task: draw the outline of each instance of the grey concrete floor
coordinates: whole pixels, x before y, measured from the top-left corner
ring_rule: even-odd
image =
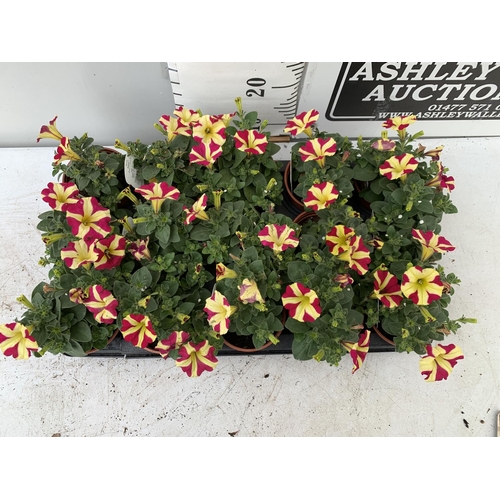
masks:
[[[223,356],[214,371],[190,380],[171,360],[119,358],[109,359],[80,359],[49,355],[22,361],[0,356],[0,436],[28,437],[69,436],[160,436],[285,437],[491,437],[496,435],[496,416],[500,408],[500,337],[498,333],[500,266],[498,247],[500,243],[498,194],[500,190],[500,137],[493,138],[429,139],[420,141],[427,146],[446,145],[441,159],[457,182],[452,198],[460,213],[444,217],[442,234],[458,248],[444,257],[443,263],[462,280],[452,300],[451,316],[477,317],[478,324],[465,325],[451,340],[462,348],[465,358],[459,362],[447,381],[426,383],[420,373],[417,354],[369,353],[361,370],[351,375],[351,363],[346,355],[338,368],[321,363],[295,361],[291,355]],[[52,148],[0,149],[0,305],[0,324],[12,321],[23,312],[15,297],[31,293],[32,287],[45,277],[46,270],[36,264],[45,250],[37,230],[38,214],[47,209],[39,194],[51,179]]]

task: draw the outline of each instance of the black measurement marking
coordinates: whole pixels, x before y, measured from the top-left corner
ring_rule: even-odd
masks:
[[[273,89],[284,88],[286,88],[292,87],[299,84],[296,82],[294,83],[289,85],[281,86],[274,86],[270,87]]]
[[[178,72],[178,70],[176,69],[172,69],[174,68],[167,67],[167,68],[169,71]]]
[[[303,62],[300,62],[296,63],[289,65],[285,66],[288,68],[296,66],[306,64]]]
[[[180,82],[171,81],[172,84],[180,84]]]

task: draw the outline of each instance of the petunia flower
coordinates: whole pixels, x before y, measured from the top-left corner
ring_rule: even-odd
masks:
[[[308,288],[301,283],[294,283],[287,286],[285,292],[282,296],[282,302],[284,306],[288,311],[290,316],[294,319],[301,322],[313,322],[319,317],[322,311],[320,304],[320,301],[315,291]]]
[[[434,252],[444,253],[455,250],[455,247],[446,239],[442,236],[437,235],[431,231],[425,231],[412,229],[412,237],[421,243],[422,250],[421,255],[421,260],[426,261],[432,256]]]
[[[277,254],[289,248],[298,247],[299,241],[295,236],[295,231],[286,225],[268,224],[257,234],[263,246],[267,246],[273,249],[274,253]]]
[[[95,242],[89,243],[82,239],[70,242],[67,246],[61,249],[61,258],[69,269],[76,269],[80,267],[84,267],[88,269],[92,263],[96,262],[98,258],[98,254],[95,249]]]
[[[337,200],[339,193],[335,186],[329,182],[323,182],[318,184],[314,184],[307,192],[307,194],[303,201],[304,205],[315,211],[321,210],[326,208]]]
[[[111,292],[105,289],[100,285],[94,285],[88,288],[87,294],[88,296],[84,301],[85,306],[93,315],[95,320],[100,323],[109,324],[113,323],[117,317],[117,313],[116,309],[118,306],[118,302]]]
[[[352,373],[355,373],[362,365],[364,361],[369,350],[370,338],[370,330],[366,330],[360,334],[358,342],[354,343],[350,342],[342,342],[342,345],[348,350],[354,365],[352,369]]]
[[[391,180],[395,180],[400,178],[405,179],[406,175],[412,173],[418,167],[418,162],[410,153],[405,153],[405,154],[394,156],[385,161],[379,168],[380,174]]]
[[[100,240],[96,240],[95,245],[95,250],[99,256],[94,263],[95,270],[102,270],[115,268],[120,264],[125,255],[126,239],[122,236],[114,234]]]
[[[37,144],[42,138],[54,139],[58,141],[62,140],[63,136],[58,130],[56,126],[56,121],[59,116],[54,116],[53,120],[49,121],[49,125],[43,125],[40,130],[39,136],[37,138]]]
[[[225,127],[229,126],[230,123],[234,116],[236,116],[236,112],[232,112],[234,113],[228,113],[224,114],[214,115],[216,119],[221,120],[224,124]]]
[[[193,139],[197,142],[205,144],[214,143],[221,147],[226,141],[225,128],[224,122],[216,116],[205,115],[200,117],[197,121],[193,123]]]
[[[309,137],[312,138],[312,127],[319,118],[319,112],[313,109],[309,111],[301,113],[292,119],[287,122],[283,132],[290,133],[293,137],[303,132]]]
[[[354,282],[354,279],[347,273],[343,273],[345,274],[337,274],[333,280],[341,286],[341,288],[344,288]]]
[[[310,140],[298,150],[301,156],[302,161],[306,162],[311,161],[315,161],[321,167],[325,167],[326,157],[329,156],[333,156],[336,152],[337,148],[336,141],[332,138],[325,139],[319,138]]]
[[[208,198],[206,194],[203,194],[197,201],[193,203],[192,207],[189,209],[185,206],[183,206],[183,210],[186,214],[185,221],[184,219],[184,224],[187,225],[193,222],[197,218],[203,220],[207,220],[210,218],[206,212],[207,202]]]
[[[54,159],[55,164],[59,164],[61,162],[66,160],[75,161],[81,160],[81,157],[71,149],[70,145],[70,141],[68,137],[62,137],[60,144],[57,148],[56,153]]]
[[[382,124],[384,128],[396,130],[402,130],[406,128],[411,124],[417,121],[416,115],[406,115],[404,116],[399,116],[389,119]]]
[[[426,346],[427,355],[422,357],[419,362],[421,374],[425,376],[425,381],[430,382],[446,380],[456,364],[460,359],[464,359],[464,355],[460,347],[450,344],[446,346],[439,344],[434,348],[430,345]]]
[[[42,199],[53,209],[59,211],[65,211],[64,204],[72,204],[77,202],[79,198],[78,197],[79,191],[76,185],[72,182],[60,183],[49,182],[46,188],[41,191]]]
[[[124,340],[131,343],[135,346],[143,349],[156,340],[157,336],[156,332],[154,330],[153,325],[149,317],[141,314],[130,314],[123,318],[121,330]]]
[[[347,251],[340,253],[337,257],[339,259],[347,262],[350,268],[356,271],[360,275],[366,274],[368,271],[368,267],[371,261],[367,247],[364,244],[360,236],[355,236],[349,240],[349,247]]]
[[[138,240],[130,243],[128,249],[135,259],[139,261],[143,259],[151,260],[150,252],[148,248],[149,240],[149,236],[144,240]]]
[[[439,160],[437,163],[438,169],[438,174],[432,179],[425,184],[426,186],[431,187],[437,187],[441,189],[447,189],[451,192],[455,187],[455,182],[453,177],[445,175],[445,168]]]
[[[242,284],[238,286],[239,292],[240,290],[239,299],[245,304],[250,304],[255,302],[264,303],[265,301],[262,296],[255,281],[245,278],[242,283]]]
[[[243,151],[247,153],[256,155],[260,154],[264,154],[268,143],[268,139],[265,135],[254,130],[239,130],[234,136],[235,147],[239,150]]]
[[[110,219],[111,221],[110,210],[100,205],[97,199],[93,197],[85,197],[79,199],[77,203],[66,205],[66,219],[71,229],[72,234],[80,238],[92,241],[106,236],[111,232]]]
[[[212,371],[218,362],[217,358],[215,356],[215,348],[209,344],[210,343],[206,340],[196,344],[189,342],[180,348],[179,353],[179,357],[176,361],[176,366],[180,367],[189,377],[198,377],[205,371]]]
[[[154,213],[158,213],[162,204],[167,200],[178,200],[181,191],[165,182],[153,182],[135,189],[135,191],[140,193],[146,200],[151,201]]]
[[[215,290],[211,297],[207,298],[205,307],[203,310],[208,314],[208,322],[214,331],[222,335],[227,334],[230,322],[229,317],[238,309],[234,306],[231,306],[225,296],[222,295],[219,291]]]
[[[390,152],[395,150],[396,144],[394,141],[387,139],[378,139],[371,144],[371,147],[379,151],[388,151]]]
[[[160,340],[157,344],[155,348],[165,360],[168,357],[171,351],[178,349],[187,342],[190,337],[189,333],[182,331],[173,331],[168,338]]]
[[[441,297],[444,286],[441,280],[438,272],[431,268],[427,268],[423,269],[417,265],[409,269],[403,274],[401,290],[405,296],[411,299],[414,304],[419,305],[428,305]]]
[[[430,157],[432,161],[438,161],[440,158],[441,153],[445,147],[442,145],[432,149],[424,152],[424,155]]]
[[[350,242],[353,237],[355,237],[355,231],[351,228],[344,225],[337,225],[329,231],[326,235],[325,242],[330,251],[334,255],[338,255],[344,252],[349,251],[351,244]]]
[[[380,300],[385,307],[392,308],[399,306],[403,299],[403,296],[401,291],[401,287],[396,277],[388,271],[380,269],[374,272],[374,290],[370,297],[371,298],[375,298]]]
[[[230,278],[236,278],[238,275],[235,271],[227,267],[223,264],[219,262],[216,266],[216,281],[219,281],[223,279]]]
[[[221,146],[214,142],[204,144],[206,143],[200,143],[192,147],[191,151],[189,155],[189,161],[192,163],[196,163],[206,167],[211,168],[217,159],[221,156],[222,152]]]
[[[193,110],[186,108],[182,107],[178,107],[173,113],[174,115],[178,116],[183,124],[186,125],[191,126],[192,124],[200,119],[200,114]]]
[[[31,335],[30,329],[20,323],[14,322],[11,323],[0,325],[0,348],[5,356],[11,356],[16,359],[27,359],[30,357],[32,352],[37,351],[39,347],[35,339]]]
[[[180,135],[187,136],[191,136],[192,132],[191,127],[187,125],[180,119],[174,116],[162,115],[159,120],[159,123],[163,129],[167,132],[167,137],[168,141],[172,141],[176,136]]]
[[[79,304],[84,304],[85,301],[88,297],[88,295],[83,288],[73,288],[69,290],[68,295],[69,299],[73,302]]]

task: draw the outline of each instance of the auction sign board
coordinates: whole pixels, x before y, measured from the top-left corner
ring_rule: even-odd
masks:
[[[389,118],[401,115],[414,114],[428,137],[500,136],[500,62],[358,62],[353,63],[308,63],[299,102],[299,110],[317,109],[321,114],[317,124],[320,129],[354,137],[359,135],[375,136],[380,134],[382,123]]]
[[[300,112],[316,109],[320,115],[317,124],[320,130],[339,133],[354,138],[360,135],[367,138],[379,136],[382,130],[382,123],[393,116],[414,114],[419,122],[411,128],[416,132],[419,125],[427,137],[500,136],[500,63],[494,62],[263,62],[187,63],[167,63],[175,104],[193,109],[199,109],[206,114],[232,113],[235,109],[234,97],[242,97],[244,111],[257,111],[261,120],[268,120],[268,129],[273,135],[282,134],[288,120]],[[388,135],[396,134],[391,130]]]

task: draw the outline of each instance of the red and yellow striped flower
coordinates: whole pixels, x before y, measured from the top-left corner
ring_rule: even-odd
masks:
[[[380,300],[384,306],[391,308],[398,307],[403,299],[403,296],[401,291],[401,287],[396,277],[387,270],[378,270],[374,272],[374,291],[369,298],[375,298]]]
[[[209,143],[201,143],[193,146],[189,155],[189,159],[191,163],[196,163],[206,167],[211,168],[217,159],[221,156],[222,152],[222,147],[214,142]]]
[[[139,261],[143,259],[151,260],[150,252],[148,248],[149,240],[149,236],[144,240],[138,240],[130,243],[128,249],[134,258]]]
[[[224,124],[225,127],[229,126],[230,123],[234,116],[236,116],[236,112],[232,112],[234,113],[229,113],[217,115],[214,115],[216,119],[221,120]]]
[[[39,346],[35,340],[31,335],[30,329],[20,323],[14,322],[11,323],[0,325],[0,348],[5,356],[11,356],[16,359],[28,359],[31,355],[32,352],[37,351]]]
[[[268,139],[265,135],[254,130],[239,130],[234,136],[235,147],[239,150],[243,151],[249,154],[264,154],[268,143]]]
[[[218,362],[217,358],[215,356],[215,348],[209,344],[210,343],[206,340],[196,344],[189,342],[180,348],[179,353],[179,357],[176,361],[176,366],[180,367],[189,377],[198,377],[205,371],[212,371]]]
[[[222,295],[219,291],[215,290],[211,297],[207,298],[205,307],[203,310],[208,314],[208,322],[214,331],[222,335],[227,334],[230,322],[229,317],[238,309],[234,306],[231,306],[225,296]]]
[[[366,330],[360,334],[358,342],[354,343],[350,342],[341,342],[347,350],[348,350],[354,365],[352,369],[352,373],[355,373],[362,365],[364,361],[369,350],[370,338],[370,330]]]
[[[54,116],[53,120],[49,121],[49,125],[43,125],[40,130],[39,136],[37,138],[37,144],[42,138],[54,139],[58,141],[62,140],[63,136],[58,130],[56,126],[56,121],[59,116]]]
[[[174,115],[178,116],[183,124],[191,126],[195,122],[197,122],[200,118],[200,114],[193,110],[186,108],[182,107],[178,107],[173,113]]]
[[[153,182],[134,189],[138,192],[147,200],[151,202],[154,213],[159,213],[162,204],[167,200],[178,200],[181,191],[165,182]]]
[[[183,209],[186,214],[184,222],[185,226],[191,223],[197,218],[203,220],[207,220],[210,218],[206,212],[207,202],[208,198],[206,194],[203,194],[197,201],[193,203],[192,207],[189,209],[184,205]]]
[[[455,187],[455,182],[453,177],[445,175],[445,169],[440,160],[437,164],[439,170],[437,175],[432,179],[426,183],[426,186],[431,187],[437,187],[441,189],[447,189],[451,192]]]
[[[98,258],[98,254],[95,249],[95,242],[89,243],[82,239],[70,242],[66,247],[61,250],[61,258],[69,269],[76,269],[82,266],[89,269],[92,263],[96,262]]]
[[[339,284],[342,288],[344,288],[354,282],[353,278],[347,273],[343,273],[345,274],[339,274],[335,276],[334,281]]]
[[[93,315],[95,320],[100,323],[109,324],[113,323],[117,316],[116,308],[118,307],[118,302],[112,294],[111,292],[105,289],[100,285],[94,285],[88,288],[87,294],[88,296],[84,301],[85,306]]]
[[[333,156],[336,152],[337,147],[336,142],[333,138],[324,139],[320,138],[316,138],[311,140],[310,140],[298,150],[301,156],[302,161],[306,162],[311,161],[315,161],[321,167],[325,167],[326,157],[329,156]]]
[[[418,165],[418,161],[409,152],[404,154],[392,157],[385,161],[379,168],[380,174],[391,180],[395,180],[400,178],[405,179],[407,174],[414,172]]]
[[[111,218],[109,209],[101,206],[96,198],[92,197],[80,198],[76,203],[66,205],[66,219],[71,229],[73,235],[86,240],[91,241],[107,236],[112,230],[110,223]]]
[[[283,132],[290,133],[293,137],[300,133],[304,132],[308,137],[312,138],[312,126],[315,124],[319,117],[319,112],[313,109],[309,111],[301,113],[292,119],[287,122]]]
[[[267,246],[273,249],[274,253],[277,254],[289,248],[298,247],[299,241],[295,236],[295,231],[286,225],[268,224],[257,234],[263,246]]]
[[[61,142],[57,148],[56,153],[54,159],[55,164],[59,164],[61,162],[66,160],[75,161],[81,160],[81,157],[71,149],[70,145],[70,141],[68,137],[62,137]]]
[[[318,184],[314,184],[307,192],[307,194],[303,202],[305,206],[310,208],[315,211],[321,210],[326,208],[337,200],[339,193],[335,186],[329,182],[323,182]]]
[[[440,298],[444,287],[438,272],[431,268],[427,268],[423,269],[417,265],[409,269],[403,274],[401,290],[405,296],[411,299],[414,304],[419,305],[427,305]]]
[[[349,240],[350,245],[347,251],[340,253],[337,257],[341,260],[346,261],[351,269],[355,270],[360,275],[365,274],[368,270],[371,259],[369,255],[369,251],[363,242],[360,236],[355,236]]]
[[[158,342],[155,348],[165,360],[168,357],[171,351],[179,349],[182,345],[186,343],[190,337],[189,333],[182,331],[173,331],[167,339],[163,339]]]
[[[434,252],[444,253],[455,250],[455,247],[446,239],[442,236],[437,235],[431,231],[425,231],[412,229],[412,237],[421,243],[422,250],[421,257],[421,261],[426,261],[432,256]]]
[[[182,122],[180,119],[174,116],[162,115],[159,120],[161,126],[167,133],[167,137],[168,141],[172,141],[176,136],[180,135],[187,136],[191,136],[192,132],[191,127]]]
[[[219,262],[216,266],[216,281],[219,281],[223,279],[230,278],[236,278],[238,275],[235,271],[227,267],[223,264]]]
[[[255,281],[245,278],[242,283],[242,284],[238,286],[239,292],[240,290],[239,299],[245,304],[250,304],[255,302],[264,303],[265,301],[262,296]]]
[[[41,193],[43,201],[49,204],[52,209],[60,211],[65,211],[64,204],[73,204],[77,202],[79,198],[78,197],[79,191],[76,185],[72,182],[62,183],[49,182],[46,189],[43,189]]]
[[[342,253],[350,250],[351,245],[351,241],[355,236],[355,230],[344,225],[337,225],[329,231],[326,235],[325,242],[330,251],[334,255],[338,255]]]
[[[371,144],[371,147],[379,151],[394,151],[396,146],[395,142],[391,140],[382,138],[375,141]]]
[[[288,285],[282,297],[282,302],[284,306],[288,311],[289,315],[294,319],[301,322],[314,322],[321,314],[322,310],[320,305],[320,301],[315,291],[308,288],[301,283],[293,283],[292,285]]]
[[[124,340],[131,343],[135,346],[143,349],[156,340],[157,336],[152,323],[149,317],[141,314],[130,314],[123,319],[121,329]]]
[[[425,381],[430,382],[446,380],[456,364],[459,360],[464,358],[462,350],[457,346],[450,344],[446,346],[439,344],[434,348],[430,345],[426,346],[427,355],[420,359],[420,368],[421,374],[425,376]]]
[[[433,149],[425,151],[423,155],[430,157],[432,161],[438,161],[440,158],[441,153],[445,147],[442,145]]]
[[[125,255],[126,239],[122,236],[114,234],[102,239],[95,241],[95,250],[98,255],[98,257],[94,264],[95,269],[98,270],[111,269],[118,266],[121,262]]]
[[[383,127],[387,129],[402,130],[406,128],[411,124],[417,121],[416,115],[405,115],[403,116],[398,116],[394,118],[389,119],[382,124]]]
[[[205,144],[214,143],[221,146],[225,143],[226,139],[224,122],[216,116],[206,115],[200,117],[197,121],[193,123],[193,139],[197,142]]]
[[[79,304],[84,304],[85,301],[88,297],[88,295],[83,288],[73,288],[69,290],[68,295],[69,299],[73,302]]]

